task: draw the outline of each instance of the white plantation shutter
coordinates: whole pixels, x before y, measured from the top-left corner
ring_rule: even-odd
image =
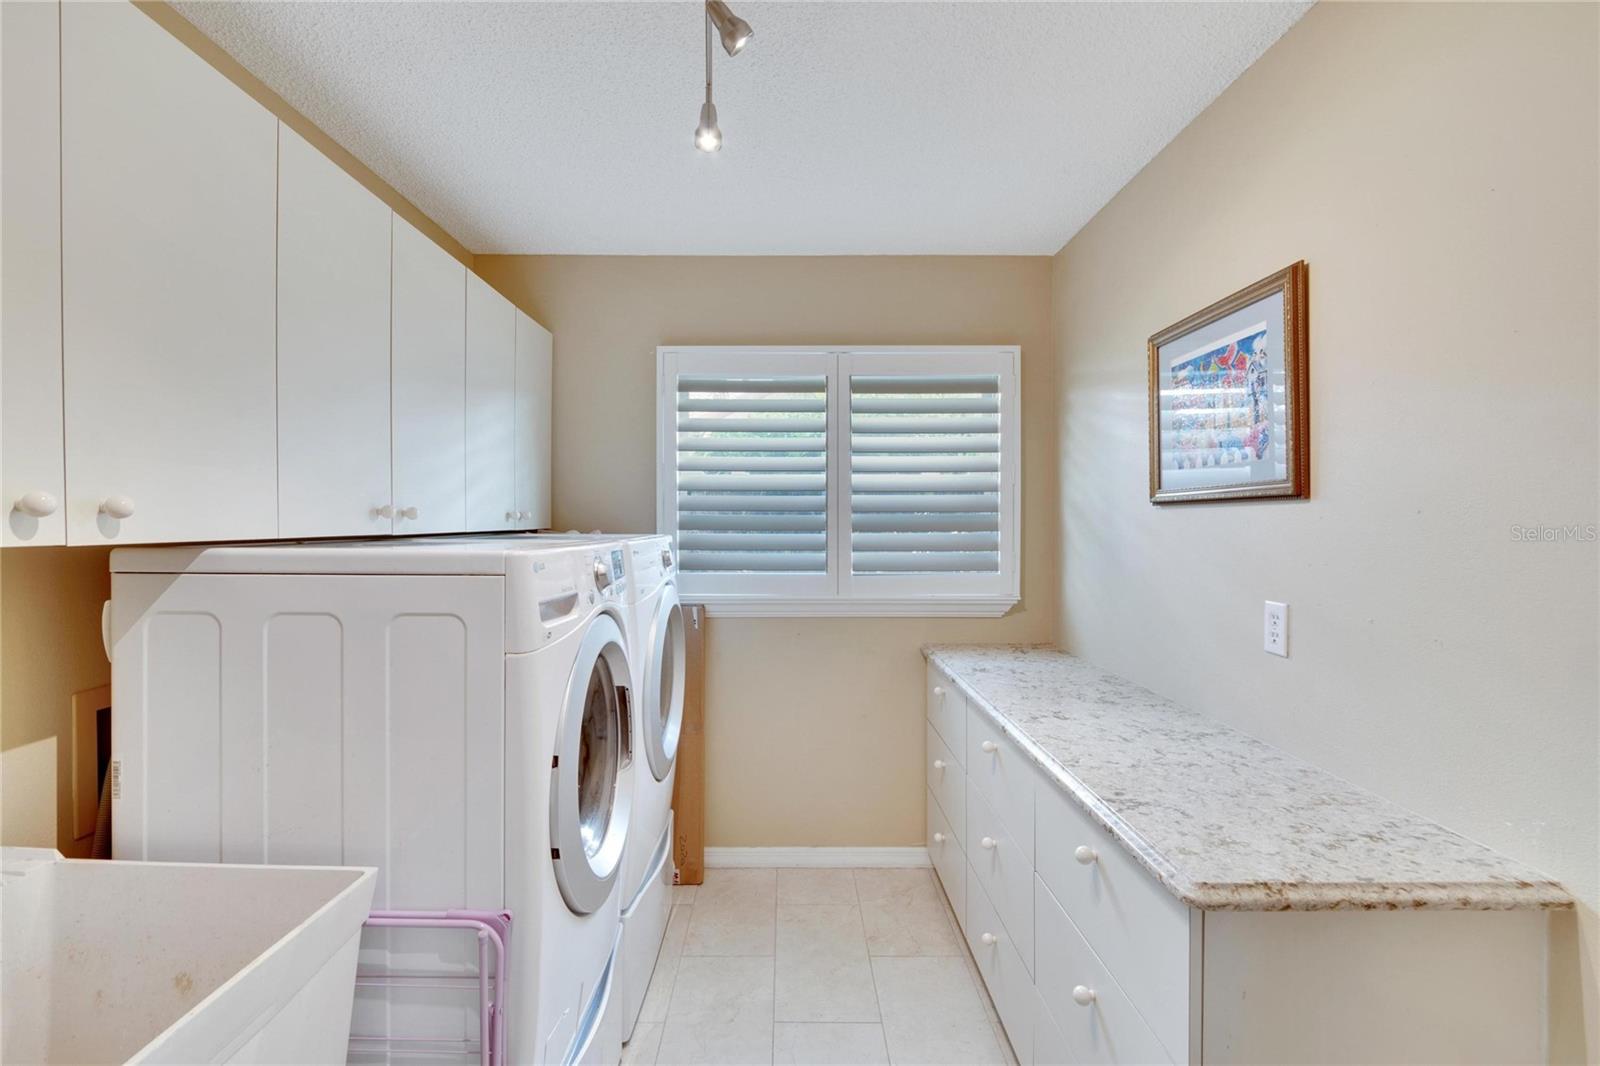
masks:
[[[678,544],[681,570],[691,572],[827,573],[827,381],[825,375],[746,378],[686,374],[678,379],[676,392]]]
[[[887,574],[1000,573],[1001,491],[1000,383],[998,375],[903,375],[852,375],[850,379],[850,566],[852,574]]]
[[[806,350],[781,348],[659,349],[659,528],[677,537],[683,596],[756,614],[1000,614],[1017,600],[1017,349],[991,348]]]

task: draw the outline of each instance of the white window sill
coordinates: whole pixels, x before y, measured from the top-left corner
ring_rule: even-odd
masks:
[[[986,597],[945,597],[854,599],[835,597],[808,598],[711,594],[700,595],[684,594],[684,603],[703,605],[709,615],[719,617],[784,618],[805,617],[1001,617],[1020,601],[1016,596]]]

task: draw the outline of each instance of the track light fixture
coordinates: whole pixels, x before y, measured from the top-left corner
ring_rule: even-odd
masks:
[[[753,35],[753,31],[747,22],[735,15],[722,0],[708,0],[705,4],[705,97],[695,135],[695,147],[704,152],[716,152],[722,147],[722,135],[718,124],[716,107],[713,101],[712,34],[714,27],[726,52],[730,57],[738,55]]]
[[[749,24],[734,14],[722,0],[709,0],[706,4],[707,15],[715,25],[726,53],[731,57],[739,54],[753,35],[753,31]]]

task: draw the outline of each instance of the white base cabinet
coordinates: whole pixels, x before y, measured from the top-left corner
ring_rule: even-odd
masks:
[[[927,819],[929,855],[1020,1063],[1447,1062],[1530,1062],[1546,1060],[1546,948],[1551,917],[1544,911],[1200,911],[1170,893],[1023,752],[985,711],[969,705],[952,679],[930,664],[927,677]]]

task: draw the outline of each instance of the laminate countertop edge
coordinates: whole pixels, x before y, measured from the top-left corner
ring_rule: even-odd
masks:
[[[1566,909],[1575,905],[1571,894],[1557,882],[1533,871],[1518,868],[1519,877],[1423,880],[1370,878],[1299,880],[1264,877],[1258,880],[1197,878],[1188,873],[1116,809],[1008,715],[964,673],[956,655],[1009,654],[1058,655],[1064,660],[1074,658],[1045,646],[926,645],[921,649],[926,660],[946,674],[968,703],[989,718],[1049,778],[1181,902],[1196,909],[1224,911],[1429,910],[1485,910]],[[1436,823],[1390,804],[1422,830],[1436,830],[1440,839],[1470,844],[1506,863],[1510,861]],[[1386,805],[1385,800],[1306,763],[1312,770]],[[1265,743],[1216,721],[1211,726],[1265,747]]]

